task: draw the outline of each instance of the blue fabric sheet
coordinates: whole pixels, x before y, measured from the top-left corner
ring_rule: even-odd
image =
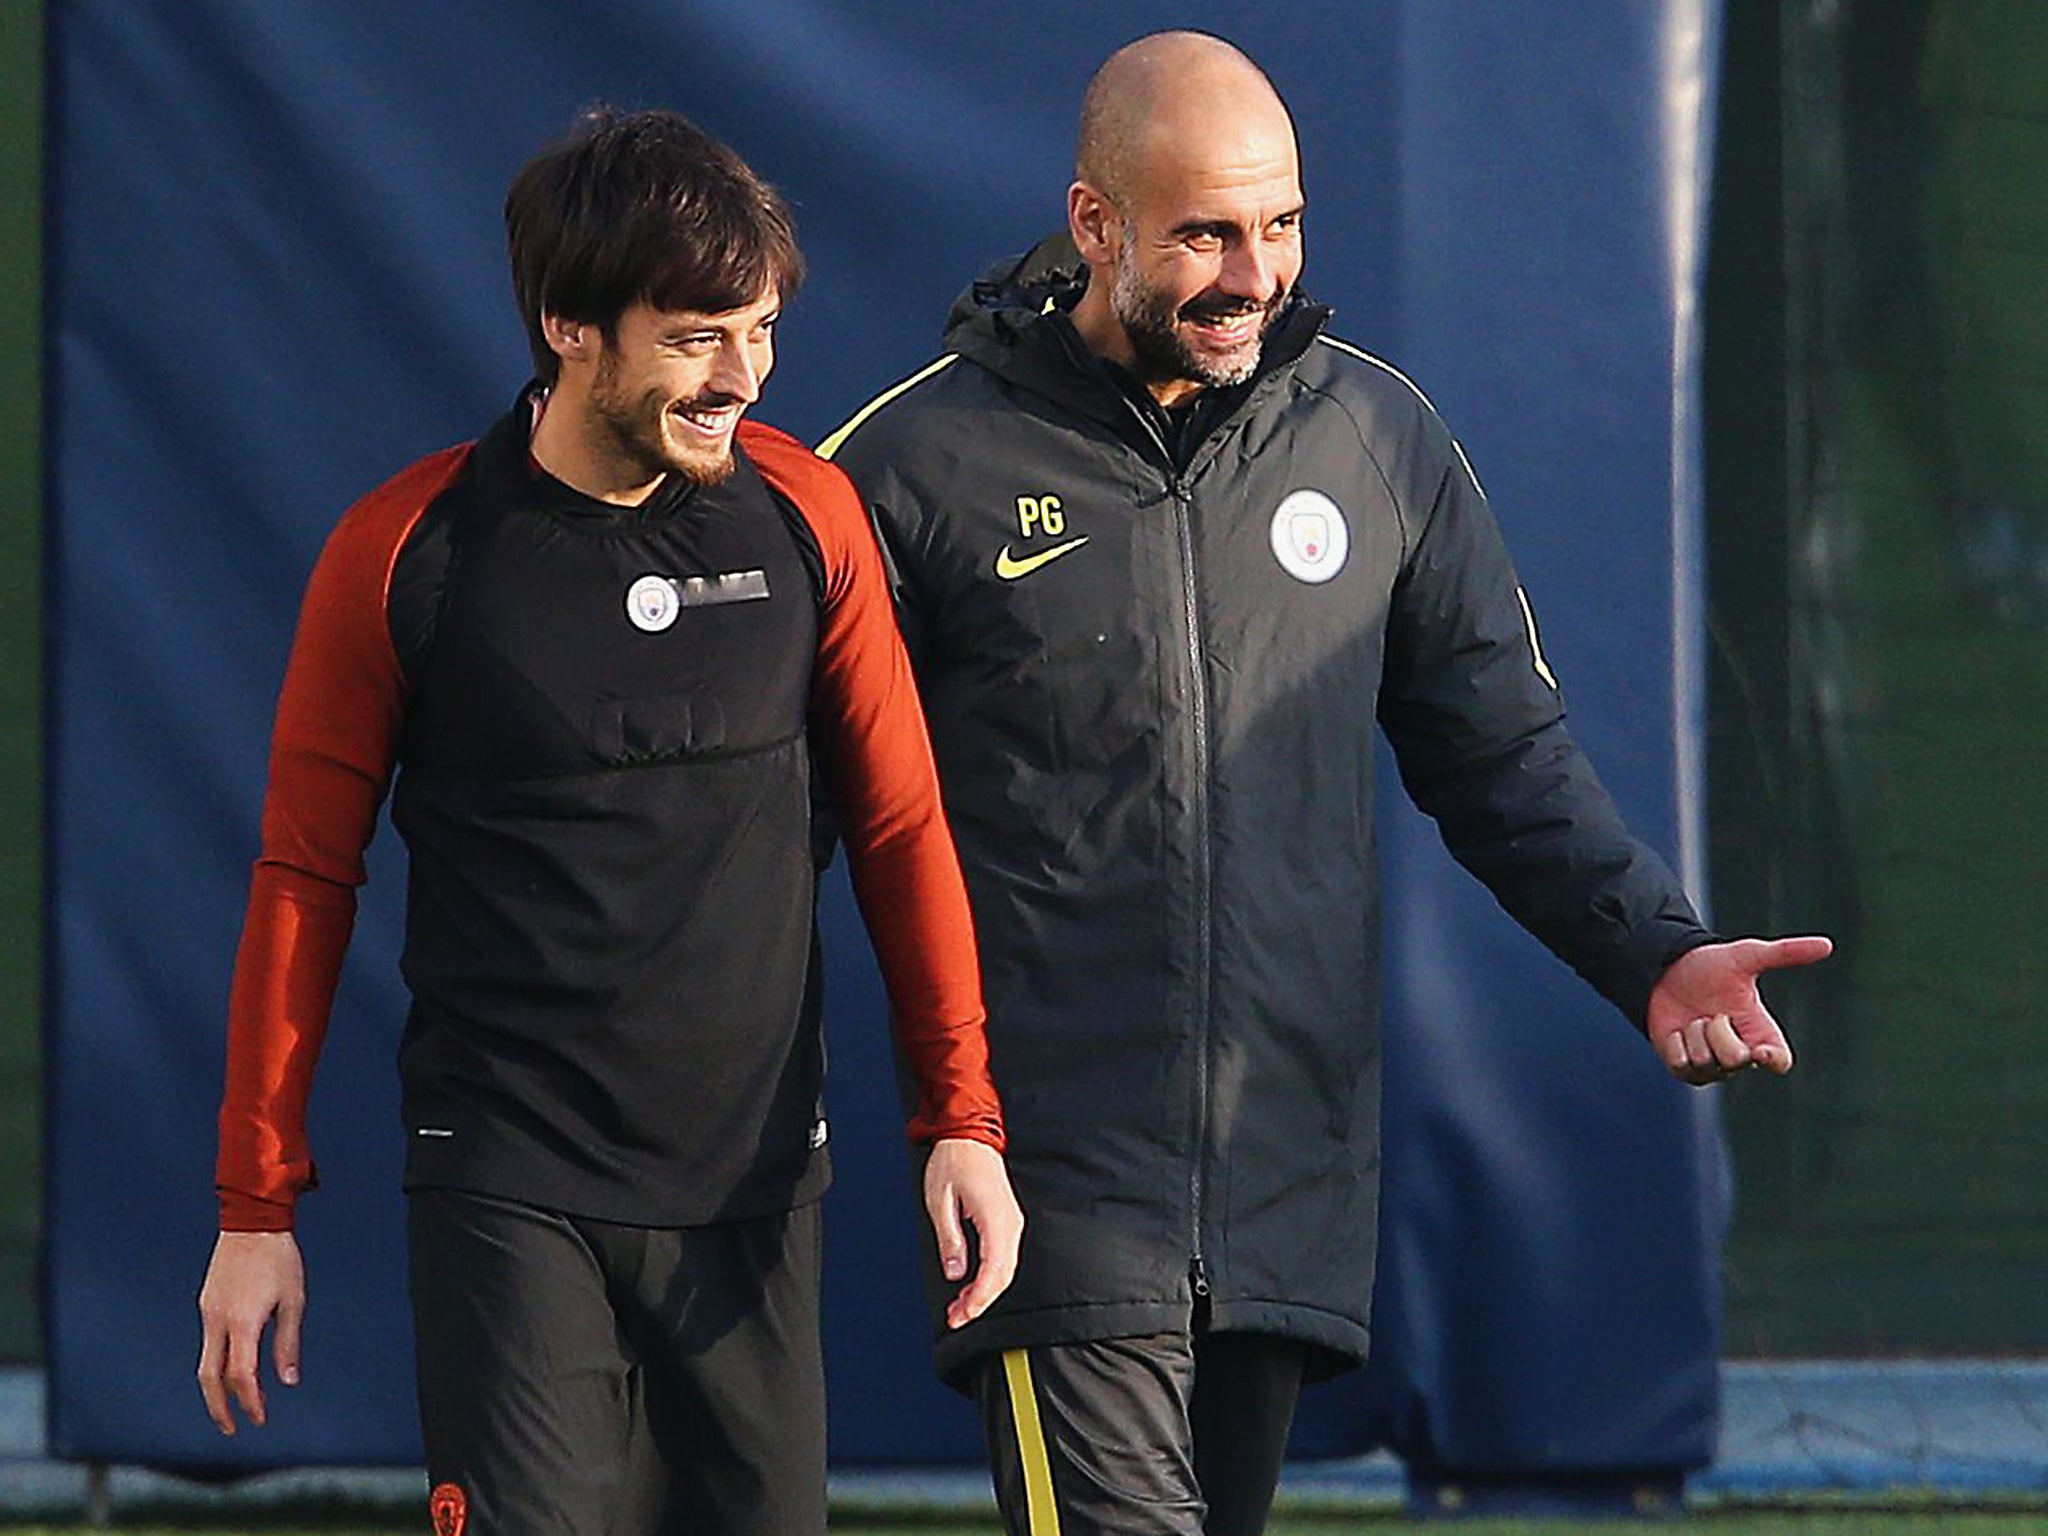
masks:
[[[253,0],[74,0],[49,12],[50,869],[48,1253],[51,1446],[62,1456],[226,1472],[293,1463],[404,1463],[418,1458],[401,1248],[394,1049],[404,1005],[395,970],[403,869],[384,834],[315,1097],[311,1127],[325,1182],[302,1213],[312,1298],[303,1388],[275,1395],[272,1426],[221,1441],[193,1393],[194,1293],[212,1240],[211,1159],[226,990],[257,826],[268,725],[304,574],[341,508],[406,462],[479,431],[527,375],[502,255],[498,208],[512,172],[586,102],[676,106],[733,143],[793,197],[814,275],[782,329],[780,369],[758,414],[811,438],[934,354],[946,304],[974,273],[1059,223],[1080,90],[1094,64],[1129,37],[1170,24],[1217,29],[1261,59],[1297,114],[1310,196],[1308,289],[1340,311],[1336,331],[1410,371],[1460,432],[1507,528],[1582,735],[1641,833],[1676,858],[1697,843],[1692,268],[1718,10],[1715,0],[1602,0],[1540,9],[1508,0],[1269,6],[1043,3],[992,9],[833,0],[363,1],[340,7]],[[1674,1087],[1619,1018],[1497,913],[1399,804],[1382,827],[1389,878],[1388,1196],[1374,1363],[1310,1394],[1294,1442],[1301,1456],[1391,1446],[1419,1466],[1526,1473],[1702,1463],[1712,1443],[1725,1171],[1711,1100]],[[829,904],[836,1191],[830,1201],[827,1307],[837,1464],[966,1462],[979,1454],[974,1416],[930,1377],[913,1257],[919,1222],[907,1183],[878,985],[843,887]]]

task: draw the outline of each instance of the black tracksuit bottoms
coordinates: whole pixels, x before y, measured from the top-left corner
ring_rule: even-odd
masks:
[[[410,1193],[408,1223],[420,1401],[435,1529],[447,1536],[821,1536],[825,1529],[825,1413],[819,1333],[820,1211],[816,1203],[754,1219],[683,1228],[641,1227],[589,1220],[481,1195],[429,1188]]]
[[[1170,1332],[1162,1334],[1016,1349],[988,1358],[976,1377],[998,1500],[1008,1536],[1259,1536],[1274,1497],[1306,1359],[1306,1346],[1296,1340],[1252,1333]]]

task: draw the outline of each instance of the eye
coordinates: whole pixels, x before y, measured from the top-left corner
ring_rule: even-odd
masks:
[[[1272,223],[1271,230],[1276,235],[1289,235],[1299,232],[1302,224],[1303,215],[1298,211],[1278,216]]]

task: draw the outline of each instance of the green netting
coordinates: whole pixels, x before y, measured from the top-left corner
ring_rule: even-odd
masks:
[[[41,958],[40,867],[40,293],[41,5],[33,0],[0,0],[0,295],[0,398],[8,403],[0,415],[0,805],[6,808],[0,819],[0,1361],[39,1359],[41,1348],[35,1285],[40,1181],[39,971]]]
[[[2048,1349],[2048,1315],[2039,1300],[2048,1254],[2048,1063],[2042,1040],[2048,877],[2048,242],[2048,7],[2035,0],[1794,0],[1782,9],[1785,345],[1775,363],[1786,381],[1781,441],[1784,491],[1773,508],[1713,506],[1716,580],[1749,579],[1775,590],[1786,607],[1776,655],[1735,636],[1715,697],[1716,742],[1760,793],[1742,801],[1717,784],[1719,918],[1730,928],[1829,925],[1844,947],[1826,975],[1780,991],[1805,1056],[1795,1079],[1729,1094],[1740,1202],[1730,1255],[1730,1352],[1737,1355],[2027,1355]]]

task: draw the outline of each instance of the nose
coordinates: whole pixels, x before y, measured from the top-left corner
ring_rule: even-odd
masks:
[[[762,383],[771,365],[766,357],[756,357],[756,348],[744,339],[729,341],[720,348],[718,360],[710,381],[711,387],[720,393],[750,406],[758,400]]]
[[[1271,253],[1266,250],[1262,241],[1251,240],[1232,245],[1225,253],[1216,287],[1231,296],[1264,303],[1272,297],[1275,286],[1275,265]]]

